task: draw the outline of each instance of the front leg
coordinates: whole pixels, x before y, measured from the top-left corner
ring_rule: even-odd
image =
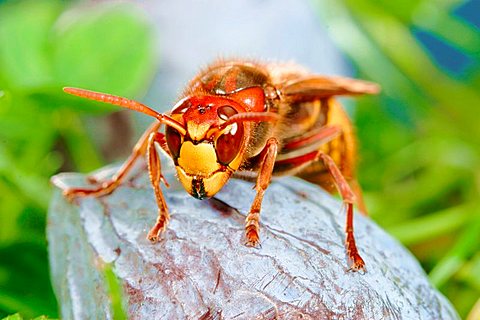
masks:
[[[153,132],[149,135],[147,152],[149,177],[153,187],[158,209],[158,217],[155,224],[148,234],[147,239],[153,242],[157,241],[161,235],[166,229],[170,218],[167,205],[160,187],[160,183],[163,182],[168,188],[168,185],[161,172],[161,164],[159,155],[155,147],[155,142],[159,143],[163,150],[166,144],[164,134],[157,132]]]
[[[261,206],[265,190],[266,190],[270,182],[278,148],[278,141],[274,137],[267,140],[266,147],[262,150],[261,163],[255,187],[256,195],[245,221],[245,227],[246,245],[248,246],[255,247],[259,245],[259,223]]]

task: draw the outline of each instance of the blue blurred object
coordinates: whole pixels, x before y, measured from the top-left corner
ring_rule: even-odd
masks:
[[[426,48],[428,50],[434,61],[436,61],[441,68],[446,70],[454,76],[461,77],[474,64],[474,60],[463,52],[443,41],[436,36],[428,32],[416,29],[413,29],[413,33],[417,38]]]
[[[466,1],[455,10],[454,9],[454,14],[466,20],[473,25],[480,29],[480,1],[478,0],[473,0],[469,1]]]

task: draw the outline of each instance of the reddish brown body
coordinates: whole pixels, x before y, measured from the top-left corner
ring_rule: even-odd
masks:
[[[246,218],[245,234],[247,246],[259,245],[259,222],[262,199],[272,176],[296,175],[318,184],[332,192],[336,186],[344,201],[347,215],[346,232],[346,248],[354,270],[364,269],[364,262],[358,253],[353,234],[353,204],[357,203],[364,211],[360,190],[355,179],[355,139],[350,121],[341,107],[333,98],[337,95],[371,94],[378,92],[378,86],[368,82],[344,78],[315,76],[294,64],[262,64],[240,61],[220,61],[210,66],[191,81],[180,100],[169,114],[161,114],[137,102],[127,99],[80,89],[66,88],[66,92],[91,99],[107,102],[151,115],[158,120],[146,132],[135,147],[131,156],[115,176],[98,187],[89,189],[83,188],[63,190],[67,197],[91,195],[99,196],[112,192],[120,183],[136,159],[146,154],[149,167],[150,178],[156,195],[159,211],[157,222],[148,235],[149,240],[156,241],[168,224],[169,214],[160,186],[162,181],[166,184],[161,173],[160,159],[155,149],[155,143],[159,144],[175,163],[179,180],[192,196],[201,199],[214,196],[232,176],[255,180],[256,197]],[[165,135],[158,131],[162,123],[166,125]]]

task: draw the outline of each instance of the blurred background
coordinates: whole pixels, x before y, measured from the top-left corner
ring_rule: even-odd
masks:
[[[480,319],[480,118],[477,110],[480,106],[480,1],[440,0],[322,0],[204,1],[180,2],[172,0],[156,1],[64,1],[56,0],[0,1],[0,318],[18,312],[27,318],[43,315],[58,317],[58,307],[50,284],[45,226],[49,200],[53,191],[49,183],[50,176],[62,171],[89,172],[111,162],[123,160],[151,119],[113,107],[74,98],[62,93],[62,86],[77,86],[138,99],[160,111],[168,110],[189,79],[203,66],[218,57],[243,57],[279,61],[297,61],[316,73],[344,75],[371,80],[381,84],[383,90],[380,96],[343,100],[355,123],[360,144],[359,177],[372,218],[413,252],[436,287],[448,297],[463,318]]]

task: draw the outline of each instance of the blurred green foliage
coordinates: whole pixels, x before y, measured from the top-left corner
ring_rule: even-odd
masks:
[[[398,239],[408,246],[418,258],[432,281],[453,303],[464,319],[480,296],[480,118],[477,112],[480,105],[480,32],[476,27],[458,16],[455,10],[466,2],[455,0],[392,1],[386,0],[314,0],[314,4],[336,43],[347,55],[360,76],[380,83],[384,89],[380,96],[362,99],[356,109],[356,124],[361,147],[360,179],[372,217]],[[420,33],[434,38],[470,61],[461,74],[456,74],[439,65],[434,54],[419,38]],[[454,65],[460,61],[449,61]]]
[[[112,264],[105,264],[103,269],[104,275],[107,281],[109,294],[110,295],[112,311],[112,318],[116,320],[125,320],[128,318],[125,311],[126,307],[124,309],[123,303],[125,302],[123,298],[123,289],[118,279],[112,269]]]
[[[130,5],[93,5],[71,6],[66,2],[57,0],[25,1],[7,1],[0,4],[0,317],[19,311],[27,318],[43,314],[53,317],[57,315],[57,304],[50,285],[45,231],[46,213],[51,191],[48,179],[61,169],[88,171],[97,168],[104,163],[97,146],[85,128],[85,123],[91,120],[92,115],[104,113],[115,109],[86,102],[62,93],[62,86],[77,86],[127,96],[136,96],[148,87],[156,66],[156,57],[151,29],[143,14]]]
[[[22,320],[26,319],[19,314],[19,313],[15,313],[17,314],[10,315],[2,319],[3,320]],[[34,320],[45,320],[52,319],[45,316],[40,316],[33,319]]]
[[[19,313],[15,313],[17,314],[10,315],[2,319],[3,320],[22,320],[26,319],[19,314]],[[53,319],[46,316],[39,316],[31,320],[46,320],[50,319],[53,320]]]

